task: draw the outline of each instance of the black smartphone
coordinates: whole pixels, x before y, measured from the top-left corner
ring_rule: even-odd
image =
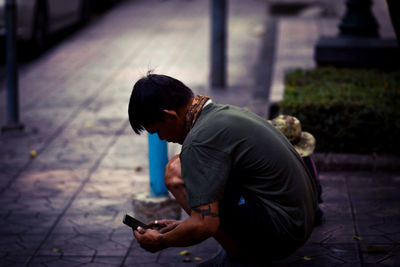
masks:
[[[138,226],[139,226],[145,229],[150,228],[147,225],[140,221],[132,217],[127,214],[124,216],[123,223],[125,224],[130,227],[131,227],[136,230]]]

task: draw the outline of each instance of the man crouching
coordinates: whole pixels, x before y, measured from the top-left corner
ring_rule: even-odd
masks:
[[[159,225],[158,230],[140,228],[134,231],[134,235],[141,247],[153,253],[168,247],[191,246],[213,236],[224,249],[216,258],[202,264],[202,266],[226,266],[255,263],[266,264],[270,261],[285,258],[305,243],[311,233],[317,201],[316,187],[301,157],[281,132],[262,118],[253,113],[235,106],[216,104],[208,97],[199,95],[195,96],[191,90],[181,82],[169,76],[153,74],[149,74],[136,82],[131,95],[129,106],[129,119],[134,132],[139,134],[144,130],[150,133],[157,133],[161,139],[182,144],[181,153],[172,158],[166,167],[165,178],[166,186],[189,216],[185,221],[163,220],[148,223]]]

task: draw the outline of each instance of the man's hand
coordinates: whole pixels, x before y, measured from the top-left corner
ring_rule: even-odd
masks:
[[[220,222],[219,220],[218,201],[198,206],[192,209],[191,216],[184,221],[166,220],[154,221],[149,223],[148,226],[152,227],[156,226],[160,227],[156,230],[150,228],[148,229],[139,228],[133,231],[135,237],[142,248],[150,252],[156,252],[168,247],[180,247],[193,245],[203,241],[208,238],[216,235],[218,231]]]
[[[142,227],[138,227],[138,229],[134,230],[133,233],[138,242],[142,248],[148,251],[153,253],[158,251],[164,248],[161,243],[162,239],[162,234],[166,233],[176,228],[181,222],[176,220],[156,220],[158,221],[153,221],[146,225],[152,228],[156,227],[156,230],[152,229],[143,229]]]
[[[144,229],[141,227],[139,227],[135,230],[133,230],[133,233],[138,242],[142,248],[150,252],[154,253],[158,251],[163,249],[162,242],[163,234],[158,231],[159,230],[148,229]]]
[[[157,230],[161,233],[166,233],[172,230],[179,225],[182,221],[172,220],[157,220],[149,223],[148,226],[151,228],[157,228]]]

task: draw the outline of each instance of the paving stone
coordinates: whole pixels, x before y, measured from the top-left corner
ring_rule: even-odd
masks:
[[[65,267],[74,266],[78,266],[82,264],[90,263],[93,259],[90,257],[83,257],[79,256],[69,257],[62,257],[40,256],[36,256],[32,261],[31,266],[55,266],[53,267],[62,266],[67,266]]]
[[[390,251],[388,255],[381,260],[380,259],[379,264],[381,264],[384,266],[398,266],[400,263],[400,247],[397,245],[395,248]]]
[[[51,227],[55,220],[56,216],[43,213],[33,213],[28,212],[24,213],[12,213],[0,222],[1,228],[0,233],[15,234],[17,235],[26,233],[31,234],[42,234],[46,232],[46,229]]]
[[[134,242],[132,247],[130,248],[129,253],[124,264],[127,266],[135,266],[141,264],[146,264],[157,263],[156,258],[157,260],[157,254],[153,254],[142,249],[137,242]]]
[[[167,265],[172,266],[195,266],[203,261],[205,261],[214,257],[217,255],[221,248],[219,244],[212,238],[203,241],[204,243],[200,246],[192,246],[184,248],[171,248],[165,253],[161,253],[158,259],[158,263]],[[185,256],[179,255],[184,250],[190,251],[190,254]],[[191,260],[190,262],[184,262],[185,257]],[[195,261],[195,257],[201,258],[201,261]]]
[[[351,224],[346,224],[344,225],[338,222],[332,222],[326,221],[323,226],[317,227],[313,230],[312,236],[310,237],[310,241],[314,243],[341,243],[345,242],[352,241],[354,233],[354,226]]]
[[[24,266],[24,263],[28,260],[28,256],[20,254],[19,257],[9,257],[7,256],[0,258],[2,266],[11,266]]]

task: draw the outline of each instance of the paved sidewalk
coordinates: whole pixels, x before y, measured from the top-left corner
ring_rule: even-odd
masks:
[[[205,260],[214,256],[220,248],[212,238],[191,248],[173,248],[154,254],[147,253],[138,246],[129,228],[121,223],[123,215],[132,211],[131,200],[133,195],[148,190],[147,136],[135,136],[127,122],[127,103],[133,83],[149,69],[176,77],[184,82],[197,93],[211,95],[216,102],[234,104],[246,107],[262,116],[267,117],[267,99],[252,97],[255,84],[255,69],[258,65],[267,19],[267,2],[259,0],[229,0],[229,88],[225,91],[213,91],[208,88],[209,1],[199,0],[127,0],[49,50],[40,58],[24,66],[20,73],[21,120],[27,128],[25,133],[1,135],[0,143],[0,266],[195,266],[194,256]],[[325,172],[320,174],[324,190],[322,207],[326,214],[326,223],[315,230],[309,242],[293,256],[276,264],[283,266],[336,266],[399,265],[400,201],[399,195],[400,174],[391,172]],[[0,124],[5,125],[5,89],[0,89]],[[297,22],[279,27],[280,41],[294,25],[308,27],[307,18],[303,24]],[[189,249],[193,254],[184,257],[179,254],[184,249]],[[180,147],[170,146],[170,155]],[[297,37],[288,35],[286,43]],[[287,20],[282,20],[279,25],[285,25]],[[186,257],[192,261],[184,262]]]

